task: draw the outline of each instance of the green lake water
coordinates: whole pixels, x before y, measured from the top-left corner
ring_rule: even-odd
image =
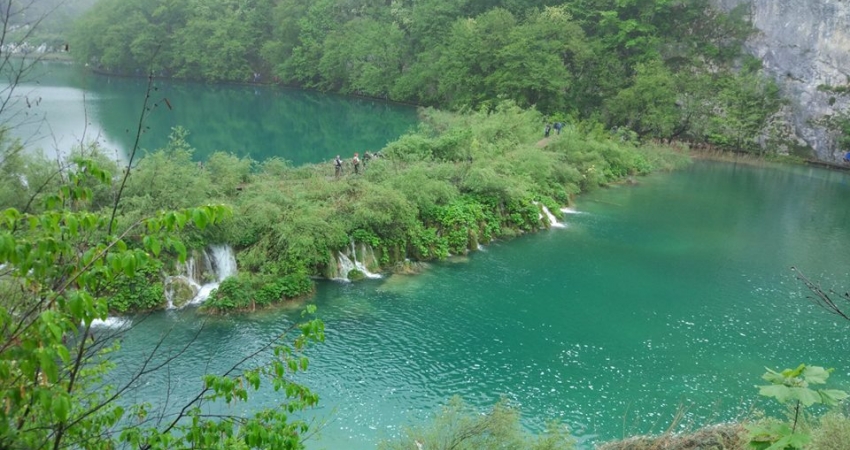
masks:
[[[678,429],[742,417],[753,407],[769,407],[769,403],[759,402],[756,388],[765,367],[782,368],[804,363],[835,367],[832,386],[850,390],[850,325],[807,302],[807,292],[789,268],[794,265],[827,288],[847,289],[850,272],[850,176],[806,167],[759,168],[721,163],[697,162],[687,170],[641,178],[638,186],[617,186],[578,197],[576,212],[565,217],[568,226],[489,245],[482,251],[431,266],[425,274],[349,283],[321,281],[312,300],[327,328],[327,342],[310,350],[311,367],[300,379],[321,395],[320,407],[306,415],[327,421],[319,437],[310,441],[309,449],[370,449],[381,438],[397,435],[401,427],[423,420],[454,394],[483,410],[505,396],[521,409],[524,426],[539,431],[548,419],[562,419],[585,445],[629,434],[666,431],[677,411],[684,411]],[[197,391],[201,373],[224,369],[285,328],[297,315],[297,308],[208,319],[193,346],[166,371],[144,379],[131,399],[161,404],[167,398],[176,405]],[[177,351],[201,327],[202,319],[192,308],[136,318],[118,358],[118,377],[125,377],[167,329],[166,350]],[[229,408],[228,412],[248,412],[258,405],[274,405],[278,401],[273,392],[261,391],[250,404]]]
[[[284,158],[296,165],[331,160],[337,153],[348,159],[354,152],[375,151],[417,125],[415,107],[372,100],[266,86],[220,85],[162,80],[154,80],[150,98],[150,108],[140,141],[141,150],[154,150],[165,146],[172,127],[181,126],[190,131],[189,143],[196,149],[195,160],[203,161],[214,151],[225,151],[262,161],[272,157]],[[13,133],[32,147],[39,147],[48,154],[65,153],[81,142],[96,140],[122,160],[133,146],[148,82],[147,78],[129,78],[98,75],[66,63],[46,62],[38,65],[16,89],[17,100],[8,109],[4,121],[16,124]]]

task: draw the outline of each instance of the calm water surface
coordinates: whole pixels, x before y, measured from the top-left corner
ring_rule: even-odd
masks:
[[[375,151],[417,125],[416,108],[371,100],[264,86],[222,85],[155,80],[150,101],[151,107],[140,142],[140,149],[154,150],[165,146],[172,127],[181,126],[190,131],[189,143],[196,148],[195,160],[205,160],[213,151],[226,151],[260,161],[273,157],[285,158],[297,165],[328,160],[337,154],[349,158],[354,152]],[[97,141],[122,159],[133,146],[148,80],[144,78],[111,77],[93,74],[66,63],[48,62],[40,64],[16,92],[22,96],[6,115],[14,114],[15,134],[33,147],[42,148],[47,154],[66,153],[81,142]]]
[[[742,417],[753,406],[764,367],[781,368],[807,363],[835,367],[834,386],[850,389],[850,325],[811,305],[789,267],[796,266],[826,287],[847,288],[850,271],[850,176],[807,168],[757,168],[699,161],[687,170],[642,179],[639,186],[612,187],[578,198],[578,214],[569,215],[566,227],[493,244],[483,251],[431,267],[421,276],[397,276],[348,284],[322,281],[313,300],[327,327],[327,342],[311,350],[311,368],[301,379],[321,395],[321,406],[312,413],[328,421],[320,437],[309,448],[373,449],[379,439],[396,435],[402,426],[427,417],[450,396],[459,395],[478,408],[486,408],[505,396],[521,407],[524,424],[537,431],[548,418],[562,419],[583,442],[618,438],[626,434],[665,431],[678,411],[684,407],[683,427]],[[166,372],[147,379],[135,398],[160,403],[170,382],[172,401],[184,399],[199,388],[198,377],[206,370],[221,370],[285,328],[297,316],[295,311],[276,310],[250,315],[211,319],[190,351]],[[122,371],[133,365],[165,330],[174,329],[167,342],[173,350],[189,339],[201,321],[191,309],[154,314],[131,331],[118,358]],[[277,401],[273,393],[263,392],[252,403],[229,411],[249,411],[253,405],[271,405]]]

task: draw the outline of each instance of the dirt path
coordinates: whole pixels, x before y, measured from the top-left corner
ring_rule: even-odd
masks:
[[[544,138],[537,142],[536,146],[539,148],[542,148],[548,145],[552,138],[550,137],[546,137],[548,138]]]

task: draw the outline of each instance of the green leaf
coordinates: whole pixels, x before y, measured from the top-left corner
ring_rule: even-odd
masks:
[[[39,361],[40,367],[42,371],[45,375],[48,381],[52,383],[58,379],[58,368],[56,363],[52,356],[49,352],[43,350],[39,352]]]
[[[800,401],[804,406],[808,407],[816,403],[820,403],[821,397],[817,392],[806,387],[790,387],[791,394],[791,398]]]
[[[803,372],[803,376],[808,383],[813,384],[825,384],[829,376],[831,371],[818,366],[807,366]]]
[[[134,255],[130,253],[124,255],[122,263],[122,267],[124,272],[128,277],[132,277],[136,270],[136,259]]]
[[[820,390],[816,391],[821,395],[821,403],[822,403],[828,406],[835,406],[842,400],[848,398],[848,393],[842,390],[828,389],[830,390]]]
[[[161,244],[158,238],[154,236],[148,235],[143,238],[143,242],[144,246],[152,252],[155,256],[159,256],[161,249]]]
[[[57,346],[57,352],[59,356],[63,363],[68,364],[70,361],[70,354],[68,349],[64,346],[60,345],[61,346]]]
[[[178,253],[178,258],[181,263],[185,262],[187,258],[187,251],[185,245],[181,242],[175,239],[172,243],[172,249]]]
[[[182,229],[184,227],[188,220],[188,216],[184,213],[180,212],[175,214],[175,219],[178,226],[178,228]]]
[[[791,388],[783,385],[766,385],[764,386],[760,386],[759,394],[763,396],[770,397],[774,398],[781,403],[785,403],[792,398]]]
[[[203,209],[197,208],[192,211],[192,218],[194,223],[199,229],[203,230],[209,222],[209,217]]]
[[[159,256],[159,255],[161,251],[161,245],[159,239],[155,238],[152,238],[151,247],[151,251],[153,252],[154,256]]]
[[[70,403],[67,396],[61,394],[52,399],[52,410],[55,415],[59,421],[63,422],[67,420],[69,415],[70,409]]]

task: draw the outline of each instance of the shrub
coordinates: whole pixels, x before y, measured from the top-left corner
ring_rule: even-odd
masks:
[[[441,450],[513,449],[518,450],[570,450],[574,448],[574,441],[566,429],[555,424],[551,424],[546,433],[540,436],[534,436],[524,432],[519,422],[519,413],[504,400],[496,404],[489,412],[482,414],[465,405],[459,397],[454,397],[442,409],[428,425],[406,429],[403,436],[394,440],[385,440],[378,444],[378,450],[403,450],[419,448]]]
[[[844,413],[836,412],[831,412],[821,417],[818,425],[811,434],[812,440],[809,446],[810,450],[842,450],[846,449],[850,440],[850,419]]]
[[[203,308],[219,312],[246,308],[252,304],[253,290],[247,276],[241,274],[234,277],[230,277],[222,281],[217,289],[213,290],[210,296],[204,303]]]
[[[129,276],[122,274],[113,279],[106,288],[109,310],[120,313],[131,311],[143,311],[162,307],[165,301],[161,271],[163,264],[157,260],[151,260],[139,268]]]

